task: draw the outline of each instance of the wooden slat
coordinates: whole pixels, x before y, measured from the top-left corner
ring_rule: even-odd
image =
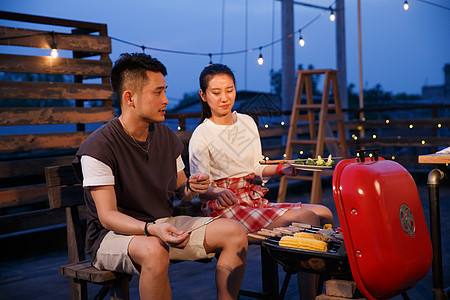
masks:
[[[48,190],[49,205],[51,209],[83,205],[84,203],[83,189],[80,183],[76,177],[72,165],[64,165],[45,168],[45,174]]]
[[[80,147],[91,132],[70,132],[66,133],[38,134],[20,135],[0,136],[0,144],[3,146],[0,149],[0,154],[5,153],[16,153],[43,150],[72,149]]]
[[[65,215],[64,210],[56,210],[45,209],[31,212],[15,214],[0,217],[0,235],[33,229],[49,226],[57,225],[65,223]]]
[[[0,208],[10,207],[42,202],[46,202],[48,198],[47,197],[47,189],[44,183],[43,184],[35,185],[17,187],[13,188],[0,189]]]
[[[110,76],[111,66],[112,65],[110,60],[95,60],[63,58],[60,57],[56,58],[52,58],[49,56],[32,56],[22,55],[0,54],[0,72],[25,73],[54,74],[61,74],[87,76]]]
[[[33,30],[0,26],[0,45],[8,45],[30,47],[37,48],[50,49],[53,42],[52,32],[48,31]],[[84,52],[111,53],[111,39],[105,36],[91,35],[75,35],[55,32],[55,40],[58,49],[70,50]]]
[[[108,271],[99,270],[92,266],[88,260],[85,261],[74,263],[59,267],[59,273],[67,277],[74,278],[81,280],[86,280],[90,282],[97,282],[97,283],[114,280],[120,278],[127,278],[132,276],[127,274]]]
[[[0,108],[0,126],[38,125],[57,124],[75,124],[98,123],[105,123],[114,117],[114,107],[43,107],[41,108]]]
[[[4,161],[0,162],[0,179],[12,178],[17,177],[25,177],[30,176],[43,175],[45,167],[52,166],[70,164],[75,156],[71,155],[69,156],[49,157],[29,159],[15,160]]]
[[[95,84],[48,82],[22,82],[2,81],[0,84],[0,99],[67,99],[90,100],[112,100],[114,97],[112,89],[110,84]]]
[[[27,14],[17,13],[4,11],[0,11],[0,18],[2,19],[33,23],[46,24],[55,26],[72,27],[87,29],[100,32],[105,30],[106,24],[81,21],[49,17]]]
[[[53,166],[45,168],[45,176],[48,189],[49,188],[71,185],[79,184],[80,183],[77,178],[73,169],[72,165],[68,164],[67,165]]]

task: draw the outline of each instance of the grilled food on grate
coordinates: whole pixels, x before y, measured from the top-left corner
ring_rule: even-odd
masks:
[[[284,236],[280,239],[279,244],[280,246],[296,248],[308,250],[311,250],[325,252],[328,250],[328,246],[327,242],[319,240],[312,238],[297,237],[291,236]]]

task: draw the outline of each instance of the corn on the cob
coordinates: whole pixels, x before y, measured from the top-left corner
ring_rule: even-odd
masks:
[[[332,230],[332,224],[324,224],[323,229],[330,230]]]
[[[326,242],[314,239],[297,237],[289,236],[285,236],[280,239],[279,244],[280,246],[296,248],[326,252],[328,248],[328,246]]]
[[[296,237],[306,238],[313,239],[328,242],[330,242],[332,239],[326,236],[318,235],[314,233],[302,232],[298,232],[293,235]]]

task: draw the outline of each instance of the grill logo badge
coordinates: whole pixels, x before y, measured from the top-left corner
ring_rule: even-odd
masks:
[[[407,204],[402,204],[399,210],[399,214],[400,222],[405,233],[412,237],[416,236],[415,235],[415,227],[414,218],[412,213],[410,209]]]

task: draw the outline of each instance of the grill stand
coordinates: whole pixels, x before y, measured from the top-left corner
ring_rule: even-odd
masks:
[[[432,274],[433,280],[433,298],[436,300],[446,300],[449,298],[449,294],[444,291],[443,286],[443,278],[442,255],[441,237],[440,218],[439,188],[439,184],[445,179],[446,175],[441,169],[433,169],[428,176],[427,182],[429,193],[430,221],[430,225],[431,237],[433,248]]]

